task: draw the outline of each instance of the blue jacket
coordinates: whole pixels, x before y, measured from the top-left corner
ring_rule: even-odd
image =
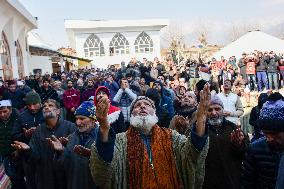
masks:
[[[119,86],[116,81],[114,81],[111,83],[110,83],[106,81],[103,82],[103,86],[104,86],[108,88],[110,92],[110,97],[112,101],[113,99],[120,87]]]
[[[163,95],[160,102],[160,107],[163,108],[167,109],[169,114],[169,116],[171,119],[174,115],[174,111],[173,102],[170,97]]]
[[[246,154],[246,156],[242,166],[241,185],[241,189],[275,189],[278,172],[279,163],[281,158],[281,153],[276,152],[271,150],[268,145],[265,137],[263,137],[251,144],[251,145]]]
[[[76,131],[70,136],[69,141],[62,155],[59,156],[58,161],[61,166],[62,166],[66,173],[67,183],[67,189],[76,189],[80,188],[85,189],[94,189],[96,188],[91,175],[89,167],[89,158],[81,156],[73,152],[73,149],[75,145],[80,145],[86,148],[90,148],[94,141],[96,141],[97,136],[98,128],[94,128],[87,134],[83,134],[78,131],[79,130]]]

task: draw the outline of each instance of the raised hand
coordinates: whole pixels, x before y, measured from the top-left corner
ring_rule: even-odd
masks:
[[[208,109],[210,104],[211,96],[210,89],[210,85],[206,83],[202,91],[200,91],[200,102],[198,106],[197,113],[197,124],[196,131],[199,136],[203,136],[205,132],[205,126],[207,115]]]
[[[97,104],[96,107],[96,117],[100,124],[101,124],[102,121],[104,123],[107,122],[108,111],[110,106],[109,99],[105,98],[101,98]]]
[[[21,151],[30,150],[30,146],[22,142],[16,141],[15,140],[13,144],[10,145],[17,150]]]
[[[73,149],[74,153],[78,154],[78,155],[86,157],[90,157],[91,153],[91,150],[80,145],[75,145]]]
[[[243,143],[245,137],[244,134],[240,128],[239,128],[235,130],[231,133],[230,138],[232,140],[230,141],[236,145],[241,146]]]
[[[109,99],[105,98],[101,98],[97,104],[96,107],[96,117],[99,122],[100,125],[101,139],[104,142],[108,142],[108,138],[110,126],[108,122],[108,117],[107,119],[108,113],[108,111],[110,106]]]
[[[59,152],[62,152],[64,148],[59,139],[58,139],[53,135],[52,134],[51,138],[46,138],[46,139],[50,145],[51,145],[53,149]]]

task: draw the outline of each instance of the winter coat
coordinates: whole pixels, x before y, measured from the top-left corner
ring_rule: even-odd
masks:
[[[256,141],[257,142],[252,143],[246,154],[242,167],[241,185],[241,189],[275,189],[276,181],[278,173],[279,164],[281,157],[281,153],[277,152],[271,150],[268,145],[265,137],[263,137]]]
[[[50,87],[49,86],[48,90],[46,90],[42,87],[39,94],[41,99],[41,103],[44,104],[47,99],[52,99],[58,101],[56,102],[60,102],[60,100],[58,96],[58,93],[55,91],[57,90],[55,90]]]
[[[57,159],[57,160],[60,166],[63,167],[64,171],[66,172],[67,184],[66,188],[69,189],[80,189],[78,188],[87,189],[95,189],[96,187],[91,175],[89,165],[89,158],[76,154],[73,150],[75,145],[80,145],[86,148],[90,149],[94,141],[96,141],[97,136],[98,128],[93,128],[88,134],[84,134],[86,138],[82,140],[83,135],[77,130],[69,137],[69,140],[67,145],[65,149],[64,147],[64,151]],[[82,141],[85,140],[85,142]]]
[[[109,89],[110,93],[110,97],[111,99],[109,100],[112,100],[119,89],[120,88],[117,82],[115,81],[114,81],[110,83],[106,81],[104,81],[103,84],[103,86],[105,86]]]
[[[8,90],[5,91],[3,95],[3,100],[11,100],[12,104],[12,107],[17,109],[19,110],[23,108],[24,108],[25,104],[24,100],[23,100],[25,96],[25,94],[21,91],[18,89],[14,92],[12,92]]]
[[[67,137],[73,133],[76,129],[75,125],[68,121],[59,119],[57,125],[54,129],[48,129],[45,123],[41,124],[36,130],[33,135],[29,143],[30,149],[29,151],[25,152],[25,156],[28,162],[35,165],[35,177],[36,187],[40,189],[66,189],[66,175],[62,169],[54,159],[56,152],[52,148],[46,139],[54,135],[58,138],[63,137]]]
[[[259,72],[266,72],[267,68],[267,63],[265,58],[260,58],[258,63],[256,65],[256,71]]]
[[[246,65],[244,59],[245,58],[241,58],[238,63],[238,66],[240,70],[240,74],[242,75],[243,79],[246,79],[247,78],[246,71]]]
[[[30,138],[28,138],[24,135],[23,128],[29,129],[32,127],[37,127],[44,123],[44,119],[42,109],[40,109],[40,111],[35,114],[31,113],[31,111],[27,109],[26,110],[22,112],[19,116],[19,118],[15,123],[13,131],[13,136],[15,140],[27,143],[30,141]]]
[[[236,125],[229,121],[223,119],[222,125],[219,129],[215,129],[213,126],[209,125],[209,145],[210,147],[206,158],[205,165],[205,177],[204,182],[203,189],[210,189],[214,188],[219,189],[239,189],[240,178],[241,172],[241,165],[244,157],[245,151],[249,143],[249,139],[246,135],[244,145],[240,147],[235,145],[230,141],[230,137],[231,133],[237,128]]]
[[[72,107],[73,108],[77,109],[75,108],[79,107],[80,103],[80,92],[77,90],[73,88],[72,89],[68,89],[64,91],[63,96],[63,101],[64,107],[65,107],[67,111],[71,112]]]
[[[274,57],[269,59],[267,68],[267,72],[270,73],[276,73],[278,72],[278,68],[277,70],[279,63],[278,65],[278,61],[281,59],[277,56]]]
[[[127,122],[129,122],[130,116],[130,108],[132,101],[134,101],[137,97],[137,95],[130,89],[128,88],[124,90],[123,89],[119,89],[113,100],[114,102],[118,103],[118,104],[122,111],[124,117],[124,121]]]
[[[91,96],[95,96],[95,94],[96,88],[90,88],[92,89],[87,88],[82,94],[82,101],[88,101],[88,100]]]
[[[13,137],[12,133],[15,122],[18,120],[19,113],[18,110],[17,110],[13,108],[12,111],[12,113],[8,122],[0,121],[0,156],[4,157],[8,156],[14,151],[15,151],[11,146],[11,145],[13,142]]]

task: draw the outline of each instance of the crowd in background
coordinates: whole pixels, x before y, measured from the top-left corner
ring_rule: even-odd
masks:
[[[274,188],[277,182],[281,179],[278,173],[281,166],[281,151],[267,150],[266,145],[271,145],[276,148],[282,145],[283,124],[283,98],[278,91],[284,84],[284,59],[273,52],[256,52],[248,54],[244,53],[239,61],[233,56],[227,60],[222,57],[220,61],[213,58],[209,61],[195,60],[187,60],[176,65],[170,58],[163,62],[156,58],[151,62],[145,58],[141,61],[132,58],[128,64],[122,61],[120,67],[110,66],[106,69],[83,69],[66,72],[38,74],[28,76],[23,80],[16,80],[0,81],[0,153],[4,161],[5,169],[12,182],[14,188],[39,188],[96,188],[96,175],[93,167],[89,168],[90,149],[93,142],[97,140],[98,130],[95,124],[103,124],[102,120],[95,119],[95,107],[102,105],[102,98],[108,98],[107,119],[115,135],[131,129],[131,118],[133,114],[133,104],[142,96],[152,103],[157,117],[157,125],[166,128],[170,128],[187,137],[192,136],[192,142],[198,152],[207,147],[204,142],[200,142],[193,133],[198,117],[198,106],[204,99],[204,91],[207,85],[211,94],[211,100],[206,125],[210,127],[206,132],[210,139],[209,149],[205,163],[205,173],[203,188]],[[259,97],[258,105],[251,113],[250,123],[254,128],[253,141],[259,141],[249,148],[250,140],[247,134],[243,132],[240,118],[244,113],[244,108],[240,99],[246,90],[264,92]],[[97,151],[107,163],[114,157],[109,158],[109,151],[102,151],[99,146]],[[266,120],[266,125],[256,124],[260,119]],[[80,125],[88,124],[89,130],[84,130]],[[278,123],[272,128],[268,127],[272,123]],[[275,112],[269,115],[269,108]],[[65,167],[58,171],[59,166]],[[52,164],[56,158],[56,165]],[[65,165],[69,161],[74,163]],[[258,158],[260,154],[264,159]],[[47,137],[49,142],[44,141]]]

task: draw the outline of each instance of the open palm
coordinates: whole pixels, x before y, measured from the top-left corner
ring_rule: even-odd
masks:
[[[60,141],[61,140],[57,139],[53,134],[51,137],[52,138],[47,138],[47,139],[49,143],[52,147],[54,150],[59,151],[63,151],[63,146]]]

